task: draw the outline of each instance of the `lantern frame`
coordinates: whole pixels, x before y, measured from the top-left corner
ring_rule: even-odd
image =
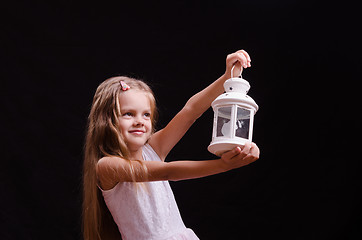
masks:
[[[258,109],[258,106],[252,98],[247,95],[247,93],[250,88],[250,84],[240,76],[239,78],[229,78],[224,84],[225,93],[222,94],[213,101],[211,105],[214,111],[214,115],[212,136],[212,140],[208,148],[210,152],[220,157],[225,152],[231,150],[237,146],[243,146],[247,142],[251,142],[252,140],[254,121],[254,116]],[[238,109],[244,109],[249,111],[249,119],[248,134],[247,138],[236,136],[238,113]],[[229,136],[222,135],[218,134],[218,123],[220,116],[219,109],[231,107],[230,122],[224,123],[223,127],[229,128],[228,130]],[[229,119],[228,115],[224,115],[225,119]],[[228,127],[224,125],[229,124]]]

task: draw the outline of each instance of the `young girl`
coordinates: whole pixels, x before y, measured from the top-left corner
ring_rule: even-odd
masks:
[[[155,132],[154,128],[157,115],[154,96],[150,88],[142,81],[125,77],[113,77],[101,83],[95,94],[90,114],[85,149],[84,174],[83,231],[85,240],[92,239],[118,239],[122,238],[126,240],[181,240],[194,240],[198,238],[193,231],[185,226],[182,220],[170,186],[168,180],[175,181],[202,177],[223,172],[246,165],[258,159],[259,155],[259,148],[253,143],[248,143],[243,147],[238,147],[222,155],[220,159],[201,161],[182,161],[164,162],[166,156],[191,126],[210,106],[212,101],[219,95],[223,93],[223,83],[230,77],[232,66],[235,65],[233,76],[239,75],[241,67],[250,67],[250,57],[243,49],[227,56],[225,74],[206,88],[189,99],[183,108],[170,122],[165,128]]]

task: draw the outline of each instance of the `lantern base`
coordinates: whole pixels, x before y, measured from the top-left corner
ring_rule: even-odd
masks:
[[[250,140],[246,139],[238,138],[240,139],[228,139],[215,141],[211,142],[209,146],[208,147],[208,151],[220,157],[222,154],[233,149],[234,148],[238,146],[244,146],[246,142],[250,142]]]

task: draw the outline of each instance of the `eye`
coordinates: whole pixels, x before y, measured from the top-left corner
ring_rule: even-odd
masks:
[[[130,117],[134,115],[130,112],[127,112],[125,113],[121,116]]]
[[[151,116],[151,114],[150,113],[146,113],[143,115],[147,118],[150,118]]]

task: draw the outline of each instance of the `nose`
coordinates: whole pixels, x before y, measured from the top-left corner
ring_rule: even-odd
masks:
[[[134,125],[137,126],[144,126],[144,119],[140,116],[139,116],[135,118]]]

